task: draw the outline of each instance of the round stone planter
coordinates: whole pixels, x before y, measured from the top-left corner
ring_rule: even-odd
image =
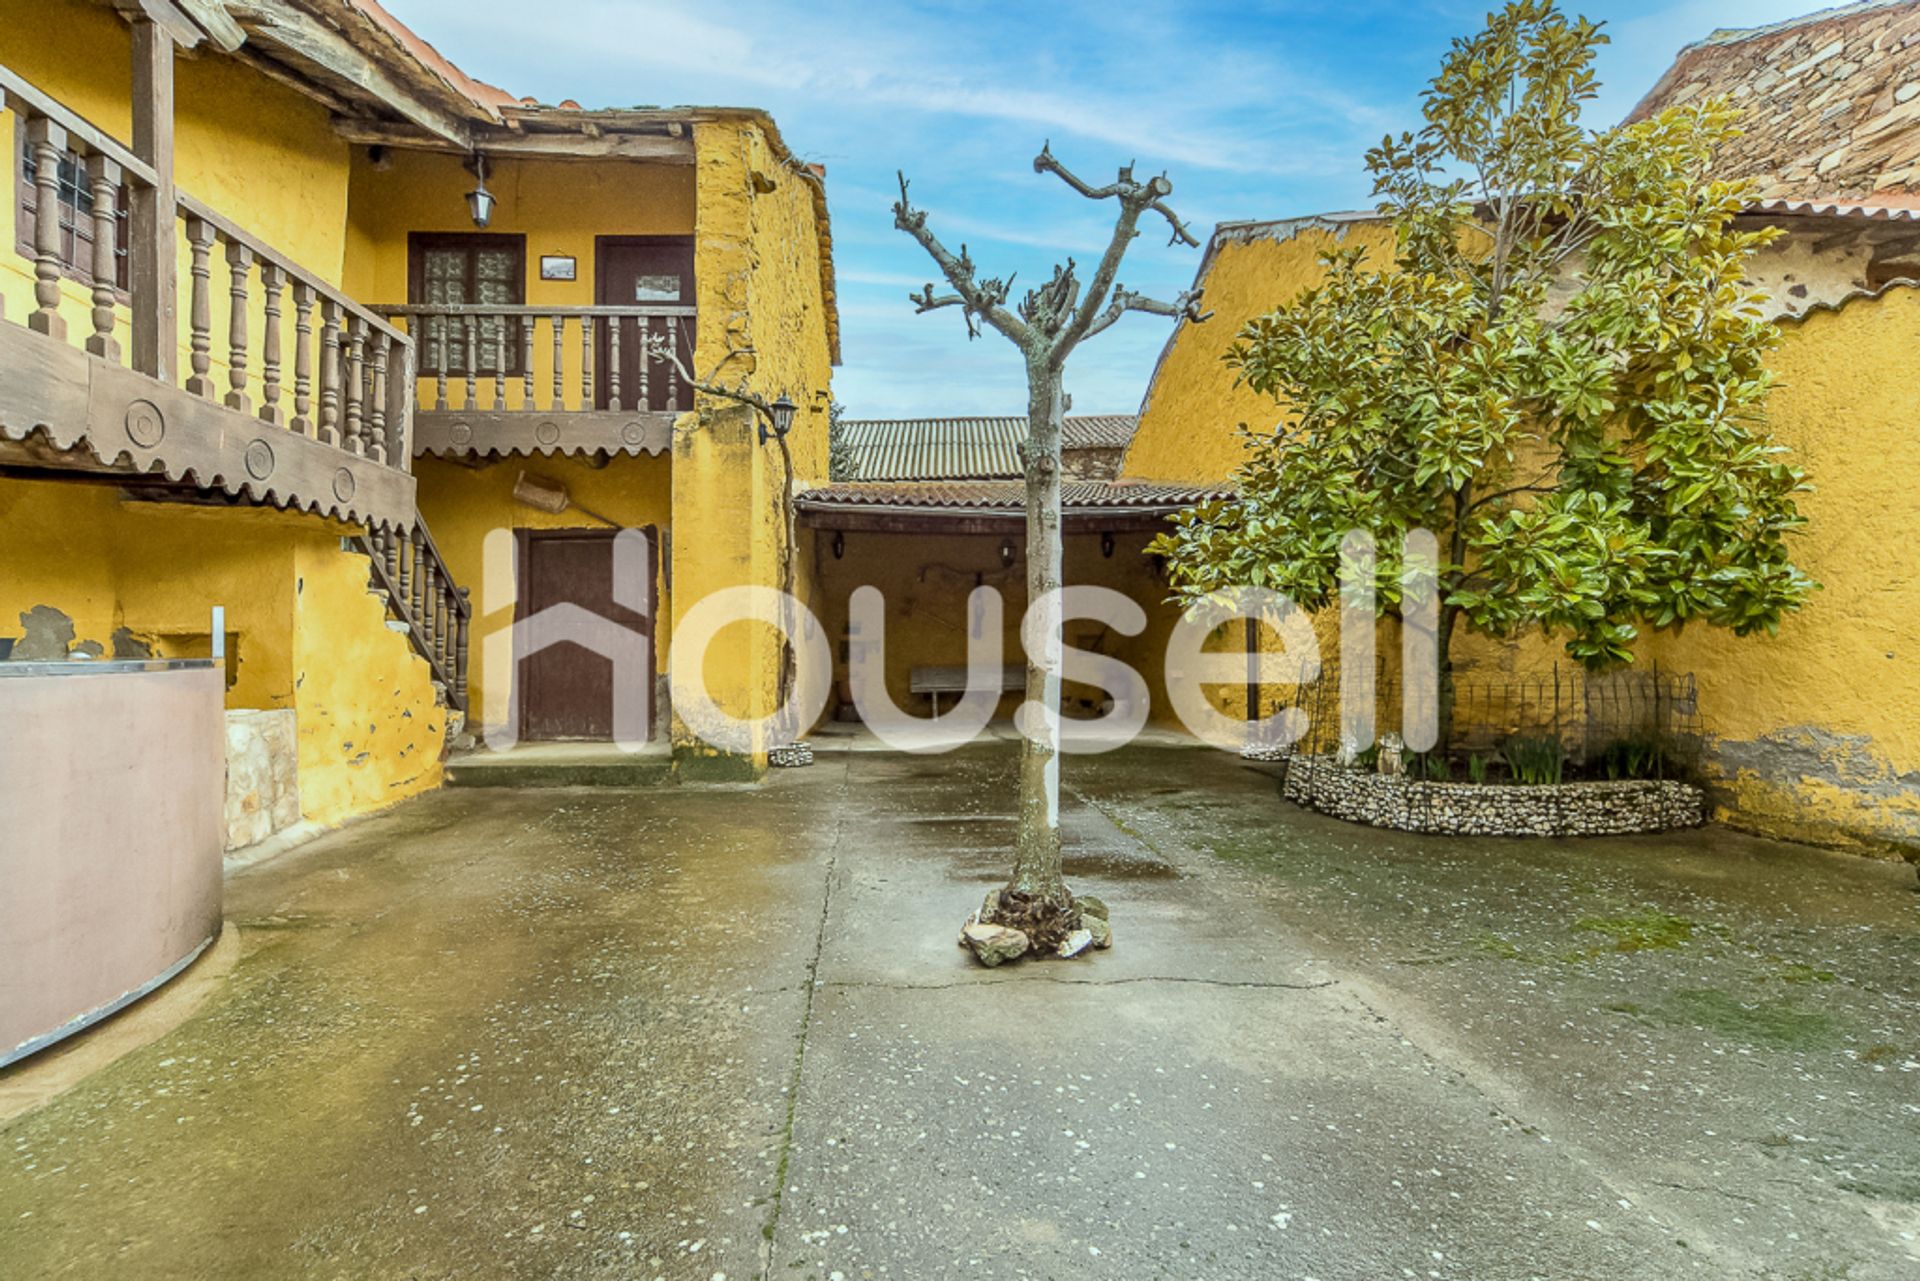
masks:
[[[1421,833],[1494,836],[1589,836],[1643,833],[1698,826],[1705,820],[1705,797],[1697,787],[1673,780],[1579,781],[1548,785],[1488,784],[1423,781],[1344,766],[1325,756],[1295,756],[1288,762],[1283,787],[1284,798],[1331,816],[1374,826]]]

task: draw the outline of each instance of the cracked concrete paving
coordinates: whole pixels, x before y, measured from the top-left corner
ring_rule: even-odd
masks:
[[[1086,961],[978,970],[953,943],[959,921],[1002,873],[1013,813],[1014,749],[1004,742],[934,759],[838,750],[823,742],[819,765],[746,788],[440,793],[232,878],[228,902],[244,954],[220,992],[176,1030],[0,1130],[0,1271],[9,1277],[882,1277],[1529,1278],[1896,1278],[1920,1266],[1920,901],[1905,870],[1722,834],[1535,844],[1402,838],[1328,822],[1280,803],[1270,773],[1213,752],[1160,748],[1068,762],[1070,875],[1114,905],[1116,948]]]

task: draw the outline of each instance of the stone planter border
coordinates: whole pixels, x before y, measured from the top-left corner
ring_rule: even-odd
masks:
[[[1417,833],[1496,836],[1581,836],[1644,833],[1699,826],[1705,819],[1705,797],[1698,787],[1672,780],[1580,781],[1549,785],[1487,784],[1425,781],[1343,766],[1326,756],[1295,756],[1288,761],[1282,788],[1284,798],[1344,820]]]

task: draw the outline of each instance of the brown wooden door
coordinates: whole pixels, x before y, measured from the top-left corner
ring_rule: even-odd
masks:
[[[646,571],[645,605],[639,612],[614,601],[613,550],[616,530],[600,531],[521,531],[519,554],[519,608],[524,619],[552,606],[571,603],[645,635],[652,648],[656,561],[651,553]],[[584,646],[564,641],[520,657],[522,738],[532,740],[610,740],[614,736],[613,695],[614,661]],[[650,661],[645,680],[647,738],[653,736],[654,692]]]
[[[694,306],[695,300],[693,240],[683,237],[599,237],[596,242],[596,303],[607,307],[656,304]],[[692,389],[670,375],[670,366],[655,362],[646,369],[646,396],[641,399],[641,327],[635,319],[624,319],[620,323],[619,383],[622,408],[682,412],[692,409]],[[602,323],[597,342],[596,362],[597,408],[610,409],[610,353],[606,325]],[[693,318],[679,318],[672,331],[682,364],[692,369]],[[668,332],[664,318],[648,318],[648,330],[656,335]]]

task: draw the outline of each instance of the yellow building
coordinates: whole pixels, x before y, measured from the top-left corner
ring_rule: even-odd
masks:
[[[669,645],[686,606],[721,587],[759,584],[813,597],[811,537],[791,522],[790,494],[826,476],[829,386],[838,340],[823,173],[794,159],[766,114],[750,109],[592,110],[522,101],[466,76],[370,0],[0,1],[1,150],[12,178],[9,251],[0,263],[0,642],[15,658],[207,655],[213,607],[223,607],[230,726],[259,710],[282,716],[295,757],[237,808],[322,827],[439,785],[449,742],[461,738],[613,738],[613,663],[575,643],[519,654],[513,624],[562,605],[611,616],[642,641],[646,738],[691,774],[751,777],[765,763],[765,741],[720,754],[678,724],[664,698]],[[718,706],[743,719],[768,714],[782,693],[782,644],[770,628],[743,624],[715,635],[704,666]],[[616,526],[646,531],[650,570],[609,603]]]
[[[1781,384],[1769,407],[1772,432],[1809,472],[1816,489],[1800,504],[1808,522],[1795,559],[1823,588],[1772,637],[1739,638],[1707,627],[1648,634],[1639,649],[1639,664],[1694,676],[1718,816],[1731,824],[1778,835],[1875,852],[1920,852],[1920,654],[1913,649],[1920,610],[1920,556],[1911,540],[1920,457],[1920,388],[1910,375],[1920,327],[1920,108],[1896,34],[1912,28],[1920,5],[1869,3],[1749,32],[1724,32],[1688,49],[1637,112],[1725,93],[1747,109],[1746,134],[1720,158],[1724,175],[1759,179],[1761,199],[1740,222],[1785,231],[1755,262],[1754,279],[1768,289],[1785,336],[1773,363]],[[1160,359],[1121,473],[1125,481],[1202,486],[1222,484],[1242,459],[1241,424],[1269,432],[1281,416],[1274,402],[1235,383],[1221,353],[1242,324],[1292,299],[1320,279],[1320,256],[1338,247],[1363,247],[1371,263],[1391,262],[1393,230],[1374,213],[1346,213],[1218,226],[1198,272],[1213,319],[1177,328]],[[1550,639],[1533,636],[1512,645],[1469,644],[1459,657],[1464,676],[1527,681],[1567,661]]]

